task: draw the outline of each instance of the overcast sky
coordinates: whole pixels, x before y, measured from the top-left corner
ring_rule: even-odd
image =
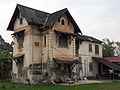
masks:
[[[0,34],[4,39],[6,41],[10,43],[12,41],[11,34],[14,32],[6,31],[6,29],[7,27],[15,9],[17,3],[20,4],[33,8],[47,12],[51,13],[59,10],[64,8],[68,8],[68,9],[72,15],[76,22],[79,26],[83,34],[92,36],[96,38],[101,40],[104,38],[108,38],[115,41],[120,41],[120,0],[0,0]]]

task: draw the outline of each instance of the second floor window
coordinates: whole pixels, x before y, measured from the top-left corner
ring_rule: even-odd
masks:
[[[68,47],[68,39],[67,35],[62,35],[62,33],[59,37],[59,46],[66,47]]]
[[[92,52],[92,44],[89,44],[89,52]]]
[[[44,36],[44,47],[46,47],[46,36]]]
[[[64,19],[61,20],[61,25],[64,25],[65,23]]]
[[[15,35],[17,39],[18,47],[19,48],[23,48],[24,36],[24,31],[21,31]]]
[[[95,54],[99,54],[99,46],[97,45],[95,45]]]

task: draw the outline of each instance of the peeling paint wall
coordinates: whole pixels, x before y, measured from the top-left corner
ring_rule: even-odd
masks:
[[[60,21],[56,21],[56,22],[53,27],[53,28],[51,29],[60,31],[65,32],[74,33],[74,28],[72,24],[68,19],[66,15],[63,15],[60,19]],[[61,20],[63,19],[65,23],[65,25],[61,25]]]
[[[73,38],[70,44],[68,38],[68,47],[60,47],[58,43],[59,42],[57,36],[57,34],[53,31],[56,30],[64,32],[73,33],[74,33],[74,28],[70,21],[68,19],[66,15],[63,15],[60,19],[60,21],[56,21],[56,22],[51,29],[44,31],[40,31],[38,27],[36,26],[28,25],[27,21],[23,18],[23,23],[21,26],[18,18],[17,18],[14,25],[14,30],[12,31],[17,32],[22,30],[26,30],[24,32],[24,37],[23,48],[20,48],[19,50],[17,40],[15,36],[13,36],[13,39],[15,44],[13,50],[13,56],[17,55],[18,54],[25,54],[24,58],[23,62],[24,61],[23,67],[26,68],[28,68],[30,64],[37,63],[47,63],[54,66],[54,63],[53,58],[63,58],[67,59],[68,58],[72,58],[72,59],[76,58],[75,51],[76,46],[75,45],[75,37],[70,36]],[[96,62],[93,62],[94,61],[90,58],[94,56],[97,57],[102,57],[102,45],[97,43],[91,43],[93,48],[92,51],[94,52],[89,52],[89,42],[84,41],[80,44],[79,55],[82,59],[83,71],[82,71],[79,73],[83,72],[83,76],[95,76],[97,73],[97,66]],[[96,67],[93,72],[90,72],[89,69],[89,62],[92,62],[94,63],[94,67]],[[13,60],[13,71],[16,75],[18,73],[18,69],[16,66],[15,62]],[[96,55],[95,52],[95,44],[99,45],[99,55]],[[32,78],[32,72],[29,68],[27,74],[28,72],[28,77]],[[61,20],[63,19],[64,21],[64,25],[61,25]],[[76,67],[75,67],[73,71],[76,71]],[[48,66],[47,69],[48,70],[50,70]],[[46,37],[46,42],[45,42],[44,38],[45,39]],[[47,43],[46,44],[46,45],[43,44]]]

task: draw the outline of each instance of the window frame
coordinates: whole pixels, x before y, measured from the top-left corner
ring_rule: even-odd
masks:
[[[39,42],[35,42],[35,46],[38,47],[39,47]]]
[[[23,31],[20,32],[15,35],[15,36],[17,40],[18,48],[23,48],[24,38],[24,31],[22,32]]]
[[[89,52],[92,52],[92,44],[89,44]]]
[[[43,41],[44,45],[43,43],[43,46],[46,47],[46,42],[47,38],[45,34]]]
[[[68,36],[63,34],[60,34],[58,40],[58,46],[61,47],[68,47]]]
[[[93,62],[89,62],[89,71],[93,71]]]
[[[65,20],[63,19],[61,19],[61,25],[65,25]]]
[[[95,45],[95,54],[99,54],[99,45]]]

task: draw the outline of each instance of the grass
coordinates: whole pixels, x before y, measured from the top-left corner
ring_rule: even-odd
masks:
[[[0,90],[120,90],[120,82],[116,82],[106,83],[102,83],[90,84],[78,85],[66,86],[58,85],[46,84],[32,85],[23,84],[19,84],[8,82],[0,82]]]

